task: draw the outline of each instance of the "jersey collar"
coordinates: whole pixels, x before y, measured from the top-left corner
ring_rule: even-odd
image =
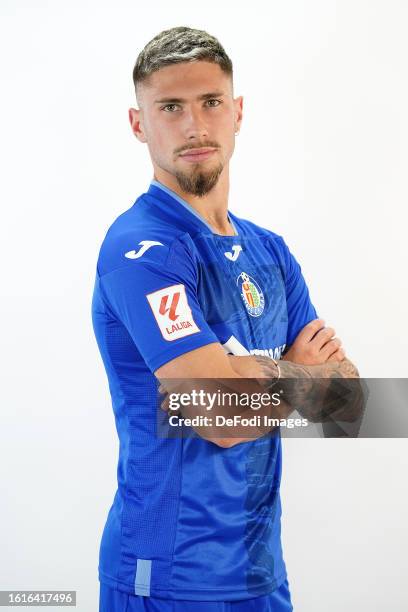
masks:
[[[177,213],[190,225],[197,229],[202,231],[206,229],[212,234],[222,236],[222,235],[216,233],[209,223],[185,200],[182,198],[172,190],[157,180],[153,179],[151,182],[147,193],[162,203],[166,204],[166,210],[170,212],[169,207],[170,205],[173,213]],[[237,236],[238,232],[236,226],[233,221],[230,214],[228,214],[228,219],[230,222]]]

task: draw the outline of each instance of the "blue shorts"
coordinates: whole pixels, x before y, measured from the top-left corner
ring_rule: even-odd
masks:
[[[100,593],[99,612],[293,612],[288,582],[286,579],[279,588],[267,595],[245,600],[231,601],[199,601],[173,600],[133,595],[114,589],[102,583],[100,585]]]

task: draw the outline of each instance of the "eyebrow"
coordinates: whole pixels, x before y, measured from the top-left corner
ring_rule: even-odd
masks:
[[[184,103],[188,101],[183,98],[169,97],[167,98],[163,98],[159,100],[153,101],[158,104],[169,104]],[[211,92],[200,95],[196,98],[199,100],[206,100],[214,98],[219,98],[225,95],[223,92]]]

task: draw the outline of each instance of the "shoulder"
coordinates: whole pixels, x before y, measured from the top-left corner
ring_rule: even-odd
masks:
[[[188,253],[188,238],[185,233],[151,214],[143,199],[139,198],[133,206],[118,216],[109,227],[103,240],[99,252],[97,266],[100,277],[123,267],[134,266],[137,261],[138,267],[152,266],[156,268],[162,268],[175,259],[179,259],[178,255]]]
[[[277,251],[282,253],[288,250],[286,243],[282,236],[269,229],[259,225],[250,220],[239,217],[235,214],[229,213],[233,221],[238,228],[241,235],[247,237],[257,237],[266,241],[274,247]]]
[[[283,236],[267,228],[261,226],[249,220],[240,218],[230,213],[231,218],[237,226],[242,236],[248,238],[255,237],[262,240],[264,245],[280,268],[285,282],[289,281],[293,276],[299,273],[300,267],[297,260],[288,246]]]

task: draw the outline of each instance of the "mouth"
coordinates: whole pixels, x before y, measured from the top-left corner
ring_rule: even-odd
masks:
[[[194,162],[196,163],[200,161],[204,161],[209,158],[214,154],[217,149],[215,148],[211,148],[205,147],[207,148],[198,148],[190,149],[180,154],[180,157],[184,160],[190,162]]]

